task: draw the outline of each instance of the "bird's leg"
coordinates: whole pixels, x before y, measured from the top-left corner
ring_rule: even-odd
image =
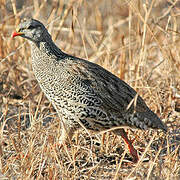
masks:
[[[74,134],[74,129],[70,127],[67,127],[63,121],[61,121],[61,134],[58,145],[61,149],[64,145],[65,145],[69,143],[71,143],[72,138]]]
[[[118,135],[122,135],[121,136],[127,144],[130,152],[133,157],[133,161],[134,163],[138,162],[138,158],[139,160],[138,156],[137,151],[132,144],[132,143],[128,138],[127,134],[124,129],[117,129],[119,130],[114,130],[113,132]]]

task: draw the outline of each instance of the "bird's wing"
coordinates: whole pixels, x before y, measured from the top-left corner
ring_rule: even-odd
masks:
[[[132,88],[126,83],[111,73],[100,66],[98,65],[85,60],[79,59],[79,61],[74,62],[76,63],[70,63],[72,67],[67,69],[71,69],[71,73],[74,73],[74,76],[78,76],[78,78],[82,80],[81,81],[82,86],[86,87],[86,91],[93,96],[96,96],[99,100],[100,101],[102,106],[106,106],[106,108],[114,109],[114,111],[118,112],[123,112],[129,110],[133,111],[135,110],[141,112],[147,111],[147,106],[141,97],[139,96],[136,97],[137,94],[135,90]]]
[[[91,111],[92,119],[94,119],[94,115],[93,111],[96,110],[96,114],[101,113],[97,116],[101,117],[101,120],[97,122],[102,124],[99,125],[102,126],[103,118],[102,112],[105,112],[109,118],[114,117],[114,119],[118,119],[120,120],[113,125],[114,120],[108,121],[105,122],[104,127],[107,125],[108,128],[111,124],[111,127],[116,126],[118,122],[120,126],[124,123],[129,126],[136,127],[141,129],[154,128],[160,128],[167,132],[167,127],[163,124],[156,114],[151,111],[147,106],[143,99],[137,94],[135,90],[126,83],[105,69],[98,65],[85,60],[76,58],[72,58],[69,62],[66,59],[66,70],[69,75],[70,73],[70,78],[68,81],[69,86],[73,85],[74,91],[79,93],[78,102],[80,98],[80,105],[88,106]],[[126,122],[123,122],[122,119],[125,119]]]

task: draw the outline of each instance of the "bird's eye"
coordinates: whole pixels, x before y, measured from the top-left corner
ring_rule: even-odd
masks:
[[[34,26],[31,25],[27,28],[30,29],[34,29]]]
[[[24,30],[24,29],[25,28],[21,28],[17,30],[20,32]]]

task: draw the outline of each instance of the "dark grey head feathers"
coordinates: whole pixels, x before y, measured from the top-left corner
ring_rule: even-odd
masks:
[[[39,21],[34,19],[30,19],[30,18],[28,19],[23,19],[19,25],[17,29],[17,32],[13,34],[13,38],[15,36],[21,36],[30,40],[36,43],[37,42],[44,41],[42,40],[46,37],[44,36],[49,36],[50,38],[50,36],[44,25]]]

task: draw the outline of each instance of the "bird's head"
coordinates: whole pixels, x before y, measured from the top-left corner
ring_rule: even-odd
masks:
[[[46,33],[47,34],[48,34],[46,29],[44,25],[39,21],[34,19],[25,19],[23,20],[22,20],[17,29],[17,31],[12,34],[12,36],[13,38],[17,36],[20,36],[28,39],[36,43],[37,42],[38,42],[42,41]]]

